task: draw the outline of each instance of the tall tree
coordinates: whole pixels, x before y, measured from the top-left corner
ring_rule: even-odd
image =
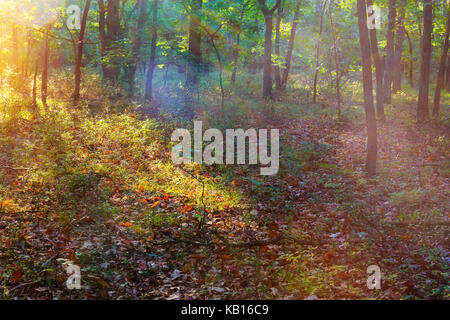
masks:
[[[293,50],[294,46],[296,33],[298,22],[300,10],[301,0],[298,0],[297,3],[294,15],[289,42],[288,49],[286,56],[286,66],[283,73],[281,88],[283,90],[285,90],[290,70]]]
[[[396,0],[389,0],[389,4],[388,6],[389,10],[388,17],[388,28],[386,38],[386,56],[384,72],[384,83],[383,81],[384,89],[384,98],[386,103],[391,104],[391,96],[392,74],[393,68],[395,60],[394,43],[394,39],[395,33],[394,33],[396,22]]]
[[[152,33],[152,40],[151,45],[150,60],[148,66],[146,82],[145,99],[151,101],[153,94],[153,76],[155,67],[156,53],[156,44],[158,36],[157,32],[158,22],[158,0],[154,0],[153,5],[153,10]]]
[[[322,4],[320,6],[320,16],[319,31],[316,43],[315,68],[313,86],[313,103],[316,103],[317,93],[317,85],[319,69],[320,51],[321,47],[320,45],[321,37],[323,29],[323,25],[324,13],[326,9],[326,6],[327,0],[323,0]]]
[[[120,14],[120,0],[107,0],[107,7],[105,8],[104,0],[98,0],[99,10],[99,33],[101,45],[101,55],[102,59],[101,63],[103,71],[103,75],[106,80],[113,81],[118,81],[120,69],[118,56],[120,47],[119,43],[121,31]]]
[[[275,28],[276,32],[275,39],[275,53],[278,58],[280,55],[280,28],[282,19],[283,9],[282,4],[281,4],[277,11],[276,26]],[[275,83],[276,85],[277,90],[281,90],[281,81],[280,68],[278,63],[277,63],[274,68]]]
[[[377,129],[375,111],[373,101],[373,90],[371,65],[371,56],[369,34],[367,26],[366,0],[357,0],[358,29],[359,29],[360,46],[362,57],[363,80],[364,100],[368,138],[367,141],[367,150],[366,169],[368,176],[372,176],[376,174],[377,148]]]
[[[421,60],[419,84],[419,89],[417,113],[417,119],[420,123],[429,117],[428,99],[429,97],[429,85],[431,61],[432,48],[431,43],[431,37],[433,29],[433,23],[432,19],[433,15],[433,9],[432,4],[433,0],[424,0],[423,3],[424,3],[423,18],[423,34],[421,44]]]
[[[383,67],[378,48],[377,32],[375,28],[370,28],[370,34],[371,50],[374,63],[375,67],[376,83],[376,107],[377,115],[379,120],[383,121],[385,120],[384,105],[384,100],[383,77]],[[373,0],[367,0],[367,6],[373,6]]]
[[[341,78],[340,69],[340,62],[337,45],[338,47],[336,31],[336,26],[333,18],[334,0],[331,0],[329,6],[329,12],[330,26],[332,34],[333,42],[333,51],[335,63],[336,75],[336,83],[337,105],[338,115],[341,116],[341,103],[340,82],[340,76]]]
[[[446,74],[447,72],[446,81],[446,87],[447,91],[450,91],[450,55],[449,55],[447,63],[447,70]]]
[[[441,55],[439,68],[436,86],[434,99],[433,117],[438,117],[440,112],[440,92],[443,87],[444,83],[444,79],[447,57],[449,49],[449,45],[450,23],[450,3],[447,10],[447,20],[446,29],[444,37],[444,42]]]
[[[406,34],[408,42],[409,54],[409,79],[411,88],[415,87],[414,86],[413,77],[413,67],[414,61],[413,50],[413,46],[409,33],[405,27],[404,29],[404,33]]]
[[[198,85],[199,81],[199,71],[201,63],[201,35],[200,30],[201,20],[202,0],[193,0],[192,3],[190,16],[189,29],[189,66],[187,72],[186,84],[191,90]]]
[[[240,24],[242,24],[243,17],[247,7],[250,1],[249,0],[242,4],[241,8],[240,17],[238,23],[239,24],[235,26],[236,36],[236,41],[233,53],[233,70],[231,78],[231,83],[235,84],[238,65],[239,57],[239,49],[241,38],[242,28],[241,30]]]
[[[76,59],[75,72],[74,70],[75,78],[75,88],[73,98],[75,103],[79,102],[80,96],[81,70],[84,43],[85,41],[84,37],[86,28],[87,19],[90,7],[91,0],[87,0],[83,13],[78,40],[78,46]]]
[[[45,107],[47,106],[47,102],[48,80],[48,68],[50,51],[49,44],[49,35],[51,27],[52,26],[46,26],[44,30],[45,30],[43,48],[43,56],[42,54],[43,60],[42,74],[41,83],[41,99],[44,106]]]
[[[129,95],[133,97],[135,86],[135,77],[141,51],[142,40],[142,36],[144,33],[145,24],[148,17],[147,6],[147,0],[138,0],[139,15],[137,21],[135,36],[133,43],[131,56],[131,60],[127,69],[128,82],[129,86]]]
[[[398,17],[396,28],[396,40],[394,52],[394,65],[393,80],[393,84],[392,89],[394,93],[401,90],[401,85],[403,70],[402,60],[402,56],[404,36],[404,29],[405,31],[404,25],[405,7],[405,3],[403,0],[400,4],[400,11]]]
[[[273,84],[272,75],[272,39],[273,19],[273,15],[275,11],[279,8],[281,4],[281,0],[276,0],[276,2],[272,9],[269,9],[266,4],[266,0],[258,0],[260,7],[265,19],[265,31],[264,54],[263,81],[263,97],[270,98],[272,97],[272,88]]]

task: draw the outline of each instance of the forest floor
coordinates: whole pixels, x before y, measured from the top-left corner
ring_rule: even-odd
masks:
[[[449,181],[449,125],[432,121],[420,126],[413,122],[414,104],[405,96],[398,95],[387,109],[387,122],[379,124],[379,156],[377,177],[369,180],[363,172],[365,155],[365,129],[361,107],[348,107],[354,116],[337,122],[333,108],[325,106],[302,106],[280,111],[268,126],[281,129],[281,168],[278,175],[271,177],[260,176],[256,166],[193,166],[183,169],[173,166],[170,160],[170,133],[179,123],[168,124],[143,117],[136,108],[94,117],[87,107],[76,111],[63,103],[50,103],[51,107],[42,117],[4,121],[0,129],[0,293],[3,299],[361,299],[446,299],[450,298]],[[66,286],[67,274],[63,266],[69,262],[81,267],[81,290],[69,290]],[[378,264],[382,273],[381,290],[368,290],[366,268]],[[259,124],[257,117],[243,106],[242,112]],[[199,220],[205,211],[205,220],[201,230]]]

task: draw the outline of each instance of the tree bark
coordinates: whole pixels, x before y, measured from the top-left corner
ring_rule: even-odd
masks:
[[[19,72],[20,65],[19,64],[20,59],[19,58],[19,38],[18,40],[19,34],[18,36],[19,30],[19,25],[15,23],[14,23],[12,31],[12,41],[13,51],[12,49],[13,56],[13,60],[14,70],[17,72]]]
[[[280,29],[282,17],[282,7],[281,4],[277,11],[276,25],[275,46],[275,53],[278,58],[280,55]],[[274,66],[274,72],[276,89],[280,91],[281,85],[281,81],[280,68],[278,64]]]
[[[405,27],[404,30],[404,31],[407,37],[409,50],[410,59],[409,60],[409,79],[411,88],[415,87],[414,86],[413,77],[413,65],[414,61],[413,52],[413,47],[411,39],[409,34]]]
[[[231,83],[235,84],[236,79],[238,63],[239,59],[239,48],[241,36],[241,32],[240,25],[236,36],[236,43],[233,54],[233,70],[231,79]],[[243,18],[244,14],[249,1],[248,1],[242,5],[240,17],[239,22],[241,25]]]
[[[273,17],[273,13],[279,8],[281,4],[281,0],[277,0],[273,8],[269,10],[266,5],[266,0],[257,0],[260,6],[265,19],[265,41],[263,77],[263,97],[268,98],[272,98],[272,88],[273,84],[272,79],[272,39]]]
[[[317,39],[316,45],[315,70],[314,74],[313,91],[313,103],[316,103],[317,97],[317,85],[319,68],[320,50],[321,49],[320,42],[323,29],[323,21],[325,9],[324,5],[325,7],[326,0],[324,0],[322,4],[321,11],[320,21],[319,32]]]
[[[48,72],[49,50],[49,37],[50,27],[47,27],[45,33],[44,41],[43,56],[43,66],[41,84],[41,99],[44,106],[45,108],[47,105],[47,96],[48,76]]]
[[[329,7],[329,13],[330,25],[332,33],[333,41],[333,50],[335,63],[336,73],[336,83],[337,105],[338,115],[341,116],[341,104],[340,83],[340,62],[338,54],[337,45],[336,27],[334,22],[333,15],[334,0],[331,0]]]
[[[119,11],[120,5],[120,0],[108,0],[106,10],[103,0],[98,0],[99,10],[99,31],[101,46],[101,55],[102,59],[101,64],[102,66],[104,79],[113,82],[117,82],[119,77],[120,71],[119,60],[117,54],[119,47],[119,42],[121,30],[120,29],[120,15]]]
[[[431,36],[433,28],[433,24],[432,19],[433,15],[432,0],[424,0],[423,27],[423,34],[421,46],[421,62],[419,84],[418,106],[417,109],[417,120],[421,122],[429,118],[428,98],[429,92],[429,82],[430,76],[431,56],[432,52],[431,41]]]
[[[75,88],[73,97],[75,105],[79,101],[80,97],[81,72],[82,59],[83,55],[84,37],[89,10],[90,8],[91,0],[87,0],[86,3],[83,14],[80,27],[80,31],[78,41],[78,45],[76,61],[75,69],[74,74],[75,72]]]
[[[378,47],[377,33],[375,28],[370,30],[370,37],[372,57],[373,57],[375,67],[376,83],[376,108],[378,119],[381,121],[385,121],[384,104],[384,100],[383,77],[383,67],[379,52]],[[373,0],[367,0],[367,6],[373,5]]]
[[[358,27],[359,31],[360,45],[362,56],[363,79],[364,101],[368,137],[367,144],[367,150],[366,169],[368,176],[374,176],[376,173],[377,149],[377,132],[376,119],[373,101],[373,90],[371,64],[371,57],[369,35],[367,25],[366,3],[365,0],[357,0],[358,20]]]
[[[384,72],[384,98],[386,103],[391,104],[391,93],[392,77],[392,73],[395,61],[394,44],[394,34],[396,15],[396,0],[389,0],[388,29],[386,37],[386,56]]]
[[[283,92],[286,88],[287,83],[290,70],[291,63],[293,50],[294,46],[296,32],[297,28],[300,9],[300,5],[302,0],[298,0],[297,3],[296,10],[294,16],[289,43],[288,49],[286,57],[286,67],[284,70],[282,80],[282,90]]]
[[[142,36],[144,32],[146,21],[148,17],[147,8],[147,0],[138,0],[139,12],[138,20],[137,24],[136,37],[133,43],[132,55],[128,70],[129,95],[132,96],[134,95],[135,85],[135,77],[141,49],[142,41]]]
[[[450,91],[450,55],[449,55],[447,63],[447,70],[446,85],[447,91]]]
[[[147,77],[146,82],[145,99],[151,102],[153,95],[153,76],[155,67],[156,53],[156,45],[158,34],[157,35],[158,19],[158,0],[154,0],[153,5],[153,10],[152,33],[152,38],[150,58],[148,66]]]
[[[434,99],[433,117],[439,117],[440,109],[440,92],[444,84],[444,80],[445,70],[449,46],[450,21],[450,5],[447,11],[447,22],[443,48],[441,56],[439,69],[438,74]]]
[[[199,75],[201,60],[201,36],[200,32],[201,18],[200,16],[202,7],[202,0],[194,0],[192,6],[192,11],[190,15],[189,36],[189,63],[187,73],[186,83],[188,87],[191,91],[198,86],[199,80]]]
[[[394,57],[395,57],[394,65],[393,84],[392,89],[394,93],[395,93],[401,90],[402,70],[402,56],[404,36],[404,18],[405,14],[404,1],[400,4],[402,5],[398,18],[396,30],[396,40]]]

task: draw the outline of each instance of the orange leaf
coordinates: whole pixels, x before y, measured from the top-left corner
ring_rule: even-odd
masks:
[[[22,273],[22,269],[19,267],[12,273],[10,281],[13,283],[19,283],[21,281]]]
[[[156,201],[156,202],[152,204],[151,208],[155,208],[157,206],[161,203],[160,201]]]
[[[120,225],[126,227],[131,227],[133,224],[130,222],[121,222]]]

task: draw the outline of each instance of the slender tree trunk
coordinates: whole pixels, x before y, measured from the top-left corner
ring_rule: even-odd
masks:
[[[396,0],[389,0],[388,29],[386,37],[386,56],[384,72],[384,98],[386,103],[390,104],[391,102],[392,73],[395,61],[394,44],[394,33],[396,17]]]
[[[447,91],[450,91],[450,55],[449,55],[447,63],[447,72],[446,83],[446,87]]]
[[[428,103],[430,71],[431,63],[431,56],[432,52],[431,41],[431,36],[433,29],[433,20],[432,22],[433,15],[432,0],[424,0],[423,27],[423,34],[421,46],[421,62],[419,84],[419,93],[418,97],[417,118],[420,123],[421,122],[429,118],[429,112]]]
[[[108,37],[110,41],[110,46],[109,51],[111,63],[111,68],[110,66],[111,74],[111,80],[117,82],[119,78],[120,70],[119,53],[120,47],[119,43],[121,31],[120,18],[120,0],[108,0],[107,11],[107,17],[106,21],[108,32]]]
[[[444,84],[444,80],[445,70],[449,46],[450,21],[450,6],[447,12],[447,22],[445,35],[443,48],[441,56],[439,69],[438,74],[434,99],[433,117],[439,117],[440,109],[440,91]]]
[[[49,50],[49,37],[50,27],[47,27],[44,38],[43,62],[43,66],[41,84],[41,99],[44,106],[45,108],[47,105],[47,96],[48,76],[48,72]]]
[[[370,33],[371,51],[375,67],[376,83],[376,108],[378,119],[381,121],[385,121],[384,104],[384,100],[383,77],[383,67],[379,52],[378,47],[377,33],[375,27],[368,32]],[[373,5],[373,0],[367,0],[367,6]]]
[[[75,70],[75,88],[73,98],[74,98],[74,102],[76,105],[80,98],[81,73],[82,58],[83,56],[84,37],[85,33],[87,20],[91,2],[91,0],[87,0],[82,17],[80,29],[78,41],[78,45],[76,61]]]
[[[260,6],[264,16],[265,20],[265,50],[264,57],[263,80],[263,97],[270,98],[272,97],[272,84],[273,86],[272,77],[272,37],[273,19],[273,15],[275,11],[279,8],[281,4],[281,0],[277,0],[275,6],[269,10],[266,5],[266,0],[257,0]]]
[[[153,93],[153,76],[155,67],[156,53],[156,45],[158,34],[157,36],[158,18],[158,0],[154,0],[153,5],[153,11],[152,34],[152,40],[151,47],[150,60],[148,66],[147,77],[146,82],[145,99],[151,102]]]
[[[36,111],[37,109],[37,79],[38,69],[39,63],[37,59],[35,62],[35,66],[33,82],[33,89],[32,91],[33,107]]]
[[[369,35],[367,25],[366,3],[365,0],[357,0],[358,20],[358,25],[361,51],[362,55],[363,78],[364,98],[364,102],[366,117],[368,139],[367,142],[367,151],[366,170],[369,176],[374,176],[376,173],[377,149],[377,131],[375,111],[373,103],[373,90],[371,64],[371,57]]]
[[[317,39],[316,45],[315,68],[314,76],[313,89],[313,103],[316,103],[317,97],[317,86],[319,67],[320,51],[321,47],[320,45],[321,37],[323,29],[323,21],[325,9],[325,6],[326,0],[324,0],[322,4],[321,11],[320,21],[319,32]]]
[[[99,10],[99,34],[101,45],[101,56],[102,60],[101,62],[104,79],[108,81],[117,82],[120,74],[120,68],[118,54],[120,48],[119,43],[121,31],[119,10],[120,6],[120,0],[108,0],[106,9],[103,0],[98,0]]]
[[[413,52],[413,47],[411,39],[409,34],[405,27],[404,30],[404,31],[407,37],[409,50],[410,59],[409,60],[409,79],[411,88],[415,87],[414,86],[413,77],[413,65],[414,61]]]
[[[241,30],[239,26],[239,30],[237,32],[236,39],[236,43],[233,54],[233,70],[231,79],[231,83],[235,84],[236,79],[238,63],[239,59],[239,50],[241,35]],[[241,24],[243,19],[244,14],[247,6],[249,2],[248,1],[242,5],[239,23]]]
[[[402,56],[404,36],[404,17],[405,13],[404,2],[402,2],[400,12],[398,18],[396,32],[396,37],[395,54],[394,52],[395,59],[393,79],[393,86],[392,88],[394,93],[395,93],[401,90],[402,70]]]
[[[24,68],[23,73],[25,77],[28,77],[29,62],[31,51],[31,47],[32,41],[31,34],[29,31],[28,36],[27,51],[24,63]]]
[[[15,23],[14,23],[12,31],[12,41],[13,51],[12,49],[13,57],[13,62],[14,68],[16,72],[19,72],[20,68],[19,49],[19,38],[18,40],[19,34],[18,36],[19,30],[19,25]]]
[[[282,17],[282,7],[280,6],[277,11],[276,25],[275,46],[275,53],[277,57],[280,57],[280,29]],[[277,90],[281,89],[281,81],[280,68],[278,64],[274,66],[274,70],[275,82]]]
[[[239,58],[239,54],[240,36],[240,32],[238,32],[236,38],[236,43],[233,54],[233,70],[231,79],[231,83],[235,84],[237,71],[237,66]]]
[[[336,79],[337,107],[339,118],[341,115],[341,104],[340,83],[340,62],[338,54],[337,45],[336,27],[334,21],[333,16],[334,4],[334,0],[331,0],[329,7],[329,13],[330,25],[332,33],[333,41],[333,49],[336,71]]]
[[[147,18],[148,18],[147,7],[147,0],[138,0],[139,11],[139,15],[137,24],[136,37],[133,43],[132,56],[128,71],[129,93],[130,97],[134,95],[135,85],[135,77],[141,49],[142,41],[142,36],[145,30],[144,30]]]
[[[192,6],[192,12],[190,15],[189,38],[189,66],[187,72],[187,76],[186,83],[188,87],[192,89],[196,88],[199,82],[199,75],[201,60],[201,36],[200,32],[201,18],[200,16],[202,7],[202,0],[194,0]]]
[[[263,97],[272,97],[272,88],[273,84],[272,75],[272,29],[273,19],[272,15],[265,15],[265,28],[266,26],[265,35],[265,46],[264,63],[263,86]]]
[[[282,81],[282,90],[284,91],[286,88],[288,78],[290,70],[291,63],[293,50],[294,46],[296,32],[297,28],[300,9],[300,5],[302,0],[298,0],[297,3],[296,10],[294,15],[294,19],[292,25],[291,33],[289,43],[288,49],[286,57],[286,68],[284,69]]]

